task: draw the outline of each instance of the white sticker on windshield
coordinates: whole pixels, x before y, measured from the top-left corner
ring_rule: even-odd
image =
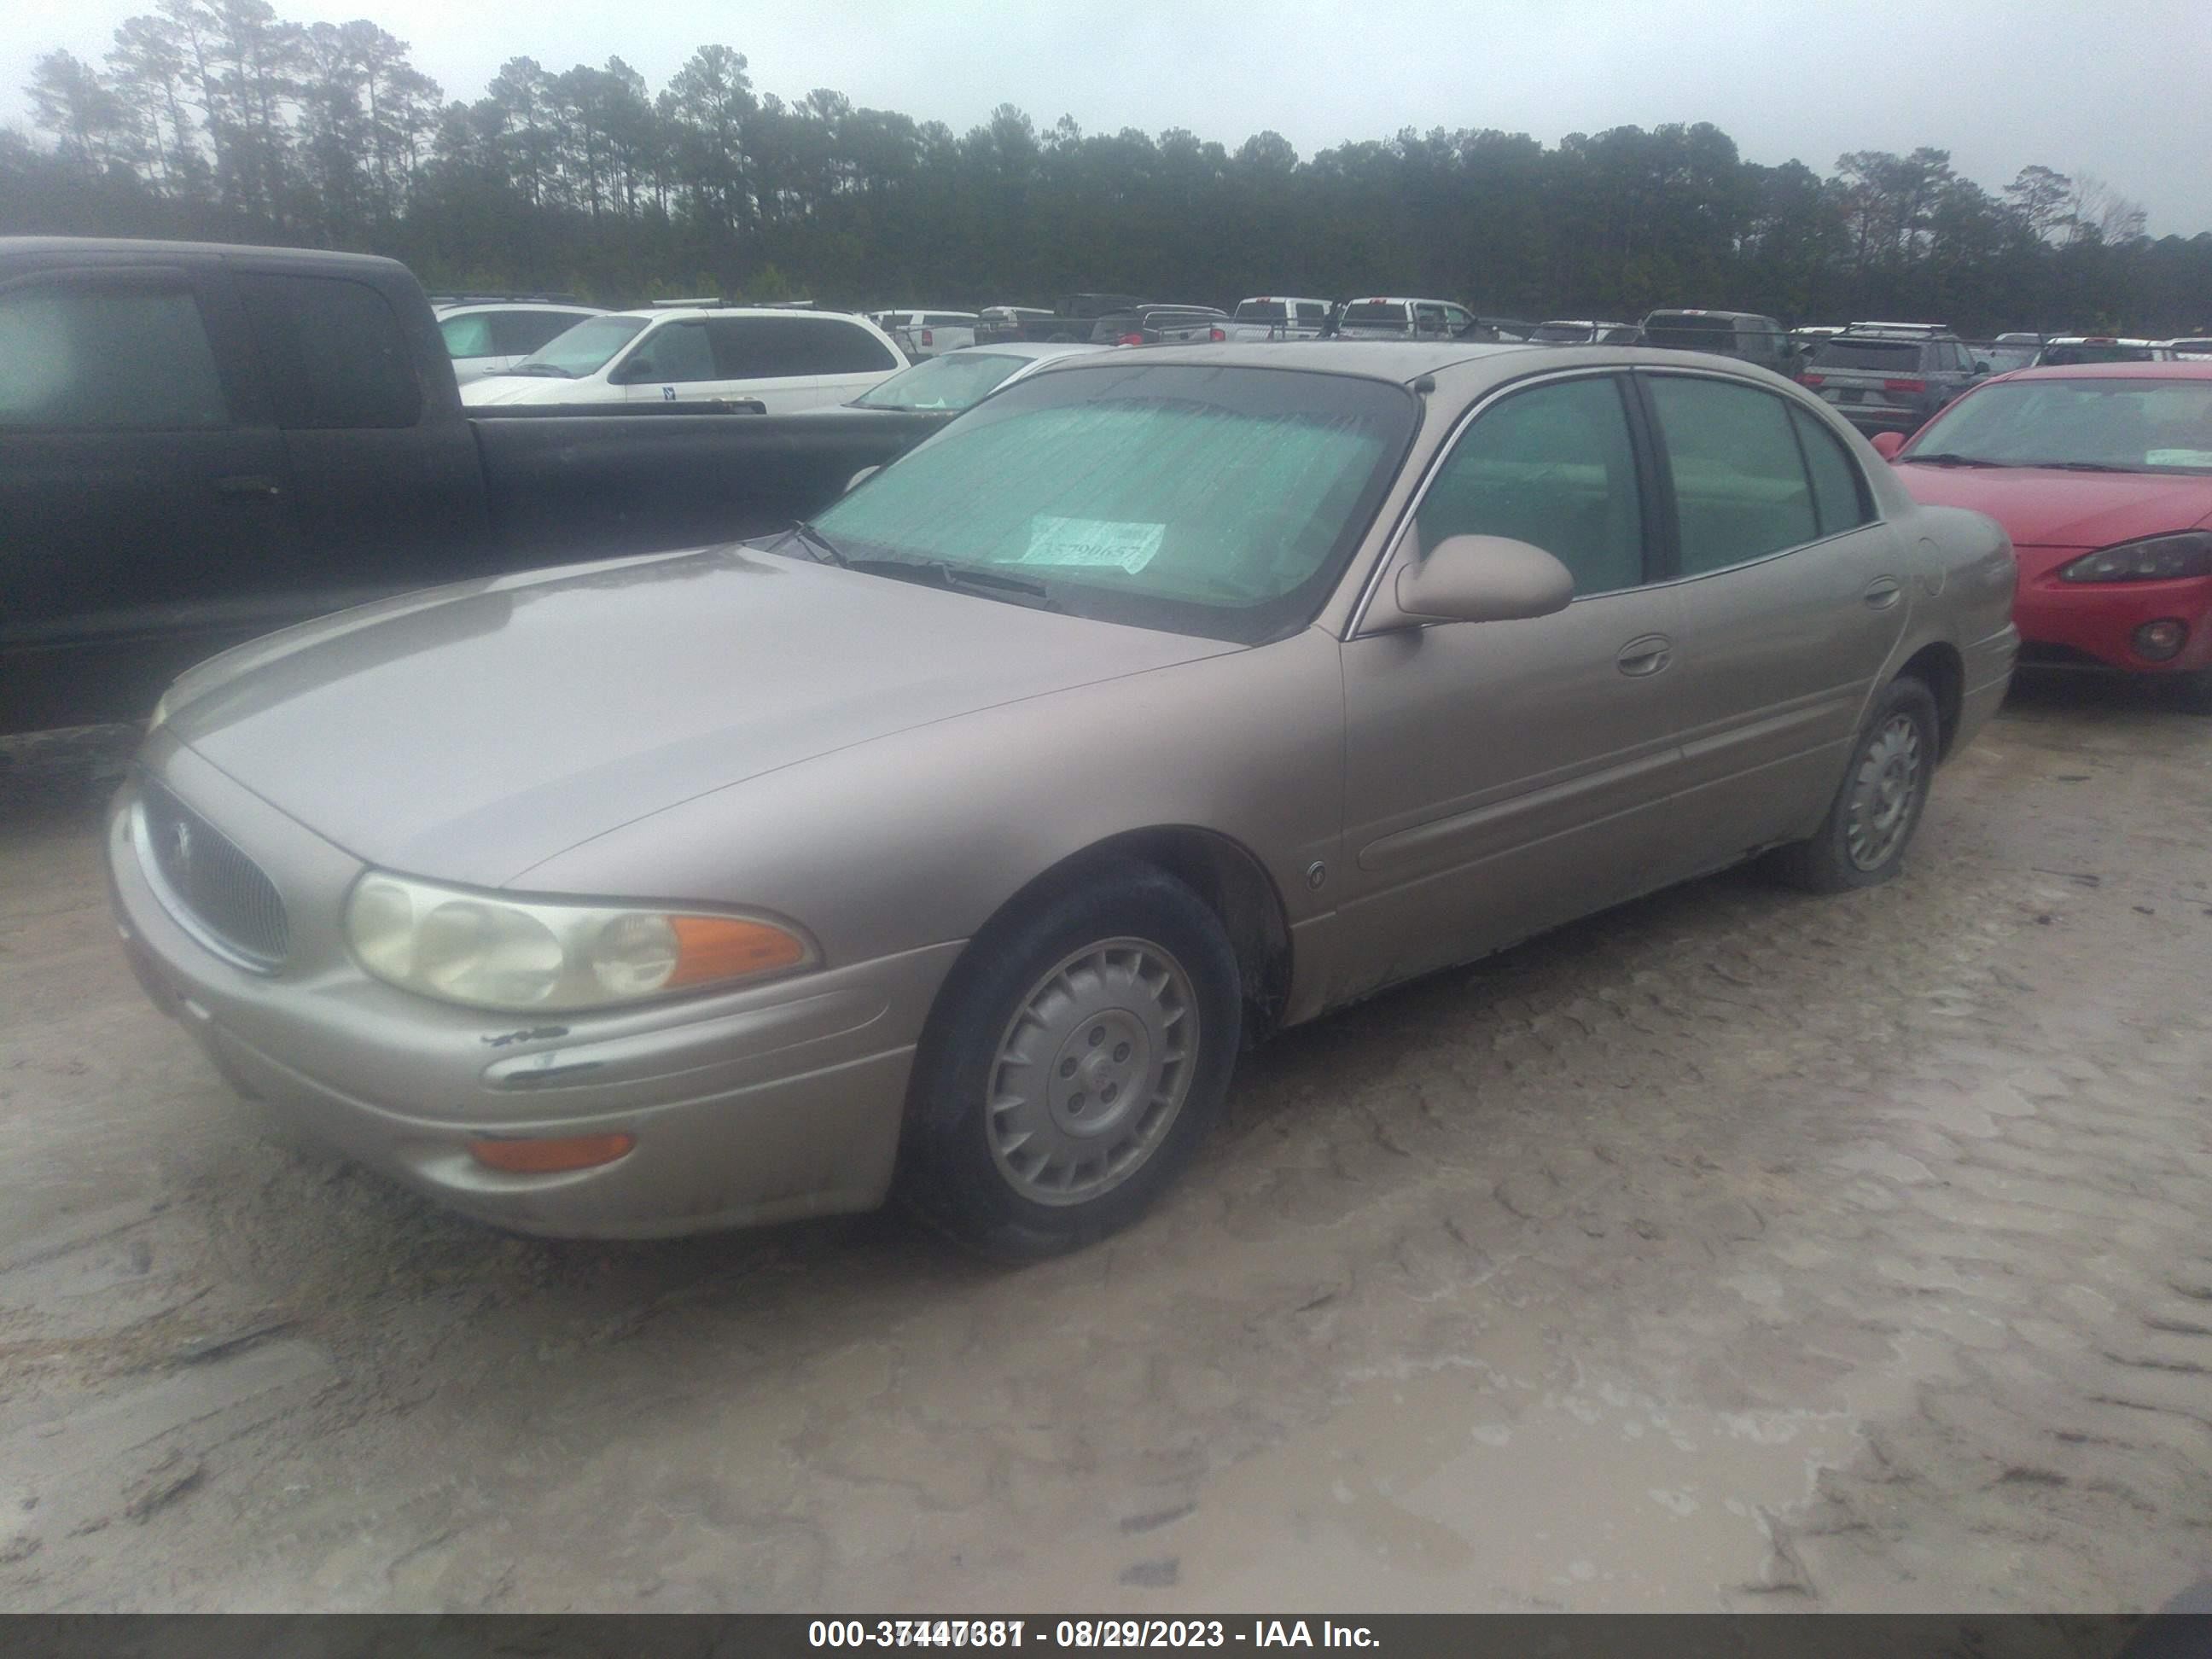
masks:
[[[2154,466],[2212,467],[2212,450],[2172,448],[2149,450],[2146,456],[2146,465]]]
[[[1038,515],[1031,520],[1031,543],[1021,563],[1115,567],[1131,575],[1141,571],[1158,552],[1164,538],[1165,524],[1073,519]]]

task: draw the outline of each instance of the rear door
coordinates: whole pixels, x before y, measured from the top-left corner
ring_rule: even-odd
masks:
[[[285,562],[293,544],[284,452],[264,398],[234,296],[213,260],[40,270],[0,283],[0,731],[145,715],[167,680],[191,662],[259,630],[266,616],[256,599],[265,571]]]
[[[349,276],[246,266],[234,277],[264,365],[285,452],[298,544],[295,556],[264,570],[255,591],[272,615],[303,618],[374,597],[496,569],[488,531],[480,466],[472,435],[449,391],[423,385],[416,347],[391,299],[376,284]]]
[[[1665,868],[1670,793],[1678,781],[1681,690],[1673,665],[1679,600],[1652,561],[1646,531],[1647,466],[1632,434],[1625,374],[1565,376],[1509,392],[1475,417],[1431,475],[1418,503],[1413,528],[1424,548],[1455,534],[1494,534],[1533,542],[1558,556],[1575,576],[1577,597],[1559,614],[1525,621],[1449,624],[1349,639],[1343,649],[1347,720],[1346,866],[1339,886],[1347,950],[1342,996],[1471,957],[1650,889]]]
[[[1910,616],[1908,548],[1875,514],[1871,492],[1848,448],[1819,420],[1766,388],[1723,376],[1643,370],[1637,376],[1654,429],[1661,489],[1671,517],[1684,713],[1681,807],[1676,817],[1685,873],[1734,861],[1752,849],[1809,833],[1836,789],[1863,709]]]

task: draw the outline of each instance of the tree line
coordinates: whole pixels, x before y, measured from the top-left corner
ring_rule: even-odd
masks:
[[[1272,131],[1231,149],[1186,130],[1086,133],[1066,116],[1047,129],[1010,104],[965,134],[817,88],[793,101],[756,89],[741,52],[702,46],[657,93],[621,58],[555,72],[526,56],[510,59],[475,100],[448,100],[399,40],[372,21],[294,23],[262,0],[164,0],[121,25],[100,64],[50,51],[27,89],[41,139],[0,130],[0,230],[266,241],[380,252],[408,261],[434,289],[562,289],[613,305],[698,293],[847,305],[1038,303],[1086,288],[1216,304],[1253,292],[1432,294],[1499,314],[1635,319],[1656,306],[1694,305],[1770,313],[1794,324],[1876,317],[1942,319],[1972,335],[2013,328],[2197,331],[2212,323],[2212,233],[2148,238],[2142,208],[2102,181],[2031,164],[1995,194],[1956,173],[1945,149],[1846,153],[1825,178],[1801,162],[1750,162],[1709,123],[1572,134],[1549,149],[1528,135],[1472,127],[1346,143],[1306,157]]]

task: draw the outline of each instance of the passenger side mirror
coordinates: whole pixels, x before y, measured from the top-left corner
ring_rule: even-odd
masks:
[[[857,471],[849,477],[844,487],[845,493],[848,493],[881,470],[880,465],[871,465]]]
[[[647,382],[658,378],[649,353],[640,353],[616,368],[608,377],[611,384],[625,386]]]
[[[1986,374],[1991,372],[1992,366],[1989,361],[1983,359],[1975,359],[1973,365],[1973,372],[1978,374]]]
[[[1400,561],[1395,576],[1378,591],[1368,613],[1364,631],[1379,632],[1415,628],[1428,623],[1504,621],[1534,618],[1564,611],[1574,595],[1573,576],[1556,556],[1534,544],[1499,536],[1465,535],[1447,538],[1417,559]]]
[[[1905,443],[1905,434],[1893,431],[1885,431],[1873,435],[1870,440],[1871,446],[1878,454],[1887,459],[1893,459]]]

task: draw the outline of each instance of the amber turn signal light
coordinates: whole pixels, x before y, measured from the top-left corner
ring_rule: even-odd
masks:
[[[628,1133],[611,1133],[561,1139],[479,1139],[467,1142],[468,1152],[478,1163],[491,1170],[514,1174],[551,1174],[586,1169],[610,1164],[626,1155],[635,1145],[635,1138]]]

